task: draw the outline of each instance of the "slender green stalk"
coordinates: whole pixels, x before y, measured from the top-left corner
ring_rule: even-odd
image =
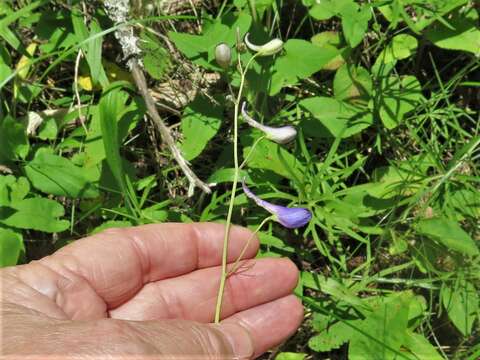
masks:
[[[251,242],[251,241],[255,236],[258,231],[262,228],[264,224],[273,219],[273,216],[269,216],[262,221],[252,234],[244,246],[240,254],[237,258],[234,263],[231,267],[227,274],[227,278],[238,270],[239,267],[239,263],[244,255]]]
[[[228,248],[229,234],[231,226],[231,217],[232,217],[234,201],[239,178],[238,140],[238,123],[239,111],[245,80],[246,73],[249,67],[256,55],[252,56],[243,70],[242,67],[240,56],[238,54],[238,65],[241,77],[239,89],[235,103],[234,114],[233,150],[234,160],[234,175],[229,205],[227,215],[223,245],[222,260],[222,269],[220,283],[217,298],[214,323],[219,323],[221,314],[221,310],[225,285],[227,276],[227,262]]]

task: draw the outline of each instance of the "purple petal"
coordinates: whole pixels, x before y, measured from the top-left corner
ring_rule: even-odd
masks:
[[[244,191],[247,196],[248,197],[255,201],[256,204],[262,207],[274,215],[276,221],[277,221],[285,227],[288,228],[296,228],[301,227],[305,225],[311,220],[312,214],[308,209],[304,208],[290,208],[278,205],[273,204],[261,199],[252,192],[246,185],[243,179],[242,186]]]

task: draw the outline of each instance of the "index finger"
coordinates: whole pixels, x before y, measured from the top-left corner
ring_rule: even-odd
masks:
[[[217,266],[221,263],[225,225],[213,223],[165,223],[161,224],[146,225],[130,228],[110,229],[98,234],[75,242],[63,248],[43,261],[62,275],[68,278],[80,277],[88,282],[98,296],[104,300],[108,308],[113,308],[127,301],[147,283],[188,273],[196,269]],[[228,262],[235,261],[248,241],[251,240],[243,256],[244,259],[255,257],[259,246],[258,240],[249,229],[232,225],[230,232],[230,239],[228,249]]]

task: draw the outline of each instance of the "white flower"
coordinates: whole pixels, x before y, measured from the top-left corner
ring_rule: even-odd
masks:
[[[274,39],[263,45],[255,45],[250,42],[248,38],[249,37],[249,33],[247,33],[245,37],[245,43],[249,49],[256,52],[258,56],[268,56],[277,53],[283,49],[283,41],[277,38]]]
[[[277,143],[281,144],[285,144],[291,141],[296,137],[297,133],[296,129],[292,126],[288,125],[281,127],[276,128],[264,125],[259,123],[247,114],[245,107],[246,107],[246,102],[243,102],[241,111],[243,119],[251,126],[260,130],[265,133],[266,137],[271,140]]]

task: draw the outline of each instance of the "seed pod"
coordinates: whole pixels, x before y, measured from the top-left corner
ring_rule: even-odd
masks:
[[[245,43],[247,47],[251,50],[256,52],[258,57],[259,56],[267,56],[272,55],[282,50],[283,48],[283,41],[277,38],[273,39],[267,43],[263,45],[255,45],[250,42],[248,38],[249,37],[249,33],[247,33],[245,37]]]
[[[231,59],[231,51],[230,47],[226,44],[225,43],[221,43],[215,47],[215,59],[218,65],[224,69],[228,69],[230,65]]]

